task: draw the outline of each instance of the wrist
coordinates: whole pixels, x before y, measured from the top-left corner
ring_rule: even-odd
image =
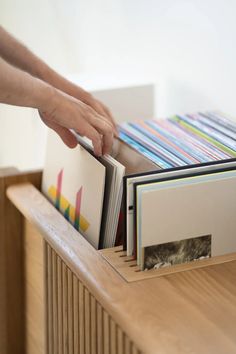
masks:
[[[49,68],[46,68],[41,74],[41,79],[49,84],[55,88],[77,99],[82,101],[87,104],[91,102],[93,98],[91,94],[75,84],[59,74],[53,70]]]
[[[56,89],[50,85],[40,80],[41,82],[41,88],[39,91],[38,89],[36,101],[37,106],[36,108],[41,111],[44,112],[52,111],[56,105],[56,101],[58,94]]]

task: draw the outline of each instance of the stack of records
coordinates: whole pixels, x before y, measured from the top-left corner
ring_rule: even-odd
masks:
[[[74,149],[69,149],[52,130],[49,134],[45,166],[43,174],[42,190],[47,197],[64,216],[96,249],[101,248],[113,247],[121,241],[128,255],[134,257],[142,270],[165,267],[203,259],[236,251],[236,124],[223,114],[215,112],[180,115],[165,119],[141,120],[120,124],[120,138],[115,140],[113,155],[98,158],[93,154],[91,142],[76,135],[80,145]]]
[[[159,166],[164,169],[174,167],[227,159],[236,156],[236,125],[228,120],[225,116],[214,113],[200,113],[189,115],[179,115],[166,119],[153,120],[125,123],[120,126],[120,138],[125,142]]]
[[[71,149],[66,146],[55,132],[51,130],[48,135],[46,158],[43,174],[42,185],[42,190],[45,195],[63,215],[95,249],[114,246],[117,230],[121,205],[122,193],[122,182],[125,170],[124,166],[110,156],[103,156],[99,158],[93,155],[91,142],[75,134],[78,140],[79,144],[75,149]]]
[[[236,124],[225,115],[217,112],[207,112],[194,114],[178,115],[165,119],[152,120],[123,123],[120,127],[120,139],[157,166],[156,171],[126,175],[124,179],[124,247],[127,251],[127,255],[133,255],[142,270],[164,267],[229,253],[236,252]]]

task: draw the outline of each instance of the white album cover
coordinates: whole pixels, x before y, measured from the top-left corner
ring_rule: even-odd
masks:
[[[51,130],[48,135],[46,158],[43,174],[42,187],[43,192],[55,206],[76,229],[97,249],[99,244],[105,182],[106,170],[104,166],[83,147],[79,145],[75,148],[71,149],[66,146],[55,132]]]
[[[200,176],[182,178],[170,181],[141,185],[137,187],[137,239],[138,264],[145,269],[145,251],[150,257],[151,251],[159,264],[163,263],[158,257],[158,252],[165,252],[158,245],[168,244],[179,249],[182,246],[177,241],[185,241],[181,244],[192,249],[205,245],[207,251],[201,255],[205,257],[222,255],[236,251],[236,171],[233,170]],[[164,265],[171,265],[173,259],[169,262],[163,262]],[[184,240],[192,240],[190,243]],[[152,250],[147,247],[153,246]],[[200,256],[194,259],[201,258]]]

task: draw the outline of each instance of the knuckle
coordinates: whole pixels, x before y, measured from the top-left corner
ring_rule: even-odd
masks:
[[[85,127],[82,126],[77,130],[79,134],[84,135],[86,134],[86,130]]]
[[[107,134],[111,134],[112,132],[112,126],[111,128],[110,124],[108,124],[105,120],[103,123],[104,130]]]

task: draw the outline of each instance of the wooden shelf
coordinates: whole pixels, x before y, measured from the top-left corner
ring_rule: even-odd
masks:
[[[199,260],[189,263],[176,265],[160,269],[154,269],[146,271],[141,271],[136,261],[131,256],[127,256],[126,253],[121,246],[112,248],[104,249],[99,251],[104,258],[122,277],[122,278],[128,282],[131,282],[159,277],[180,272],[192,270],[232,261],[236,261],[236,253],[233,253],[221,256],[214,257],[207,259],[203,260]]]

